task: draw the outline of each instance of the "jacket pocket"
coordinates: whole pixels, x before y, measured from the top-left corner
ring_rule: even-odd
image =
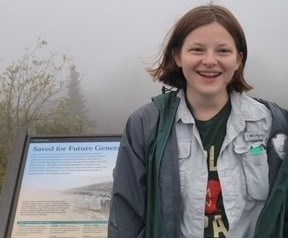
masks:
[[[268,195],[269,189],[269,169],[266,150],[261,144],[257,144],[248,147],[239,145],[235,145],[235,152],[241,156],[241,162],[245,175],[246,183],[246,187],[249,199],[253,199],[261,201],[265,201]]]
[[[178,143],[178,158],[181,159],[186,159],[190,157],[191,153],[191,141],[183,141]]]

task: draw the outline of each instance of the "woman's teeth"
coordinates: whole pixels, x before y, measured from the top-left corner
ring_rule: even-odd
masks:
[[[198,71],[198,74],[204,77],[216,77],[220,75],[222,73],[218,72],[206,72]]]

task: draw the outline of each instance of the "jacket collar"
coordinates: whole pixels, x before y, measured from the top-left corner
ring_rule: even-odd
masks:
[[[178,109],[176,114],[175,123],[178,123],[176,122],[181,121],[186,124],[194,124],[195,122],[195,121],[189,109],[188,108],[186,103],[184,90],[180,90],[177,94],[177,96],[180,100],[180,105],[179,103]]]
[[[231,115],[245,122],[246,121],[259,121],[264,118],[265,115],[266,117],[266,113],[268,110],[264,105],[258,102],[252,98],[244,94],[243,94],[233,91],[230,95],[232,109],[231,111]]]
[[[230,97],[232,109],[231,110],[230,119],[237,123],[236,125],[237,129],[245,127],[245,122],[252,121],[259,121],[267,116],[268,108],[264,104],[244,94],[238,93],[234,91],[230,93]],[[173,111],[173,112],[178,108],[179,108],[176,113],[175,121],[179,121],[180,119],[185,123],[194,123],[195,121],[186,105],[185,98],[183,89],[182,90],[165,93],[151,99],[159,110],[161,114],[165,117]]]

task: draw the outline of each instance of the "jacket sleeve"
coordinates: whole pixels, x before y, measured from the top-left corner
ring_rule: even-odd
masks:
[[[269,173],[270,187],[270,194],[265,206],[260,215],[256,226],[254,238],[288,238],[288,111],[279,107],[276,104],[261,100],[270,110],[272,114],[272,127],[267,147],[268,161],[270,169]]]
[[[144,139],[142,118],[137,114],[133,114],[129,119],[126,125],[125,131],[122,137],[115,168],[113,174],[114,181],[113,186],[110,213],[108,224],[108,236],[113,238],[118,237],[124,238],[127,237],[143,237],[145,230],[146,208],[146,175],[145,152],[145,143]]]

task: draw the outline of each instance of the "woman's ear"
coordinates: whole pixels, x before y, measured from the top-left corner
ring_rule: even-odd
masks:
[[[178,67],[181,67],[182,66],[180,56],[179,51],[175,49],[172,50],[172,55]]]
[[[239,52],[237,56],[237,60],[236,69],[234,70],[238,70],[241,65],[242,65],[243,53],[241,52]]]

